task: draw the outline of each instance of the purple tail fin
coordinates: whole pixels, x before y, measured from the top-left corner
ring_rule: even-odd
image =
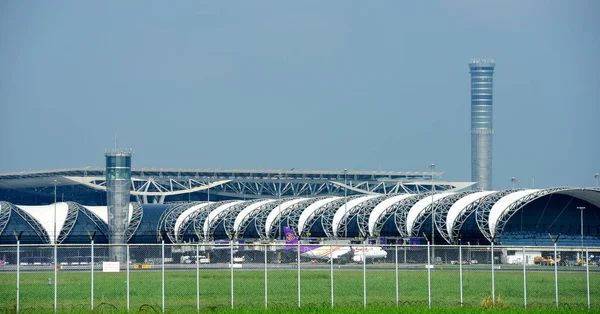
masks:
[[[296,244],[298,243],[298,239],[295,235],[293,231],[288,226],[284,226],[283,229],[285,234],[286,240],[286,244]]]

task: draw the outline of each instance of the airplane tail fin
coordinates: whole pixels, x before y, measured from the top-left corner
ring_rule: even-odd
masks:
[[[295,247],[290,246],[290,245],[299,243],[298,242],[298,239],[294,233],[292,229],[287,226],[284,226],[283,229],[285,234],[286,240],[286,244],[289,246],[284,247],[284,250],[290,250],[294,248]]]
[[[298,243],[298,239],[292,230],[292,229],[287,226],[284,226],[283,229],[285,234],[286,240],[286,244],[294,244]]]

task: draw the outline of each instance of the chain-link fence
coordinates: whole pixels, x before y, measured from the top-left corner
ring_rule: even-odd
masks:
[[[561,307],[600,308],[600,248],[540,247],[388,245],[308,244],[243,244],[226,242],[221,244],[153,245],[124,245],[119,248],[107,245],[20,245],[0,246],[0,311],[38,311],[107,310],[132,311],[146,310],[165,311],[194,311],[217,308],[364,307],[426,306],[433,307]]]

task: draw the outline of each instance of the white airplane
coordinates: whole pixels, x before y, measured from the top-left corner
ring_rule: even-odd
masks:
[[[341,246],[332,245],[328,246],[310,246],[300,245],[300,256],[316,259],[320,259],[329,261],[331,258],[345,262],[351,260],[360,264],[366,257],[366,261],[384,258],[387,256],[387,252],[378,246],[365,246],[364,251],[362,246],[353,247],[345,245]],[[284,249],[288,250],[294,250],[297,246],[291,246],[298,243],[298,239],[289,227],[285,226],[284,230],[286,237],[286,242],[289,246]]]

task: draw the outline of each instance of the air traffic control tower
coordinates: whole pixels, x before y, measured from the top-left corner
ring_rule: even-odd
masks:
[[[127,240],[125,235],[128,225],[130,196],[131,174],[131,157],[132,155],[130,151],[120,151],[114,150],[106,153],[106,180],[107,196],[108,218],[108,236],[109,244],[120,244],[123,246],[111,246],[109,250],[110,254],[109,259],[124,262],[126,259],[126,249],[125,245]]]
[[[474,59],[469,63],[471,78],[471,162],[472,172],[471,181],[476,182],[474,188],[488,191],[492,189],[492,153],[493,125],[493,77],[495,65],[495,59]]]

